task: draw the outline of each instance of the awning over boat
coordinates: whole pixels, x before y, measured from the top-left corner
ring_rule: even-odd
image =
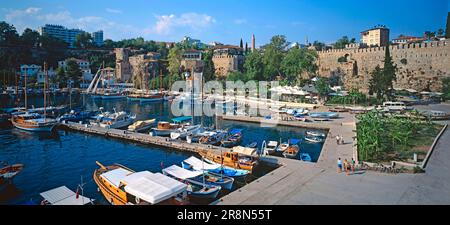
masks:
[[[242,154],[251,156],[256,154],[256,150],[255,148],[251,148],[240,146],[235,146],[237,147],[233,147],[232,151],[235,152]]]
[[[183,116],[185,117],[180,117],[174,118],[173,117],[172,122],[177,123],[181,123],[187,121],[192,120],[192,117],[190,116]]]
[[[211,164],[203,161],[193,156],[185,160],[184,161],[184,162],[192,166],[194,170],[214,170],[219,168],[222,166],[219,164]]]
[[[289,143],[293,145],[295,145],[301,142],[301,140],[299,139],[289,139]]]
[[[51,204],[54,205],[83,205],[88,204],[92,202],[92,200],[86,197],[79,195],[77,199],[76,193],[72,191],[65,186],[63,186],[44,192],[40,193],[41,196]]]
[[[102,178],[106,180],[115,187],[118,188],[120,184],[120,181],[126,177],[128,175],[132,173],[131,171],[126,170],[122,168],[118,168],[107,172],[100,175]]]
[[[196,177],[201,175],[204,173],[201,171],[195,171],[187,170],[176,165],[173,165],[169,167],[164,169],[163,168],[163,172],[171,175],[180,179],[187,179]]]
[[[278,144],[278,142],[274,141],[269,141],[269,144],[268,142],[267,146],[276,147]]]
[[[160,173],[152,173],[148,171],[144,171],[131,174],[125,177],[121,182],[127,185],[124,188],[126,192],[132,195],[152,204],[156,204],[162,201],[166,200],[179,194],[186,190],[187,185],[176,180],[166,176]]]
[[[230,132],[230,134],[235,134],[240,133],[244,130],[242,129],[232,129]]]

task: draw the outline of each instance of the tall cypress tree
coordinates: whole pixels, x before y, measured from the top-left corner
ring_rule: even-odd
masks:
[[[391,54],[390,53],[390,45],[388,44],[385,48],[385,57],[383,71],[384,76],[383,77],[384,82],[383,82],[387,92],[389,100],[392,96],[393,86],[393,82],[397,80],[396,78],[396,74],[395,74],[397,69],[396,65],[394,65]],[[390,88],[390,91],[387,90]]]
[[[445,37],[448,39],[450,38],[450,12],[448,12],[447,20],[446,29]]]
[[[246,41],[245,48],[245,54],[249,53],[248,52],[248,43]]]
[[[241,37],[240,44],[240,48],[243,48],[243,41]]]

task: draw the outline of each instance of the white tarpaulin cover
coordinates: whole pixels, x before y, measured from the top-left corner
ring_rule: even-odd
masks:
[[[214,170],[219,168],[222,166],[219,164],[211,164],[207,162],[201,160],[193,156],[185,160],[184,161],[184,162],[190,165],[191,165],[194,170]]]
[[[164,169],[163,168],[163,172],[171,175],[180,179],[186,179],[193,178],[199,176],[203,174],[203,172],[199,171],[195,171],[187,170],[176,165],[173,165],[169,167]]]
[[[251,148],[240,146],[235,146],[237,147],[233,147],[232,151],[235,152],[242,154],[251,156],[255,154],[256,154],[256,150],[255,148]]]
[[[76,193],[72,191],[65,186],[62,186],[39,194],[52,205],[84,205],[90,203],[92,200],[88,198],[84,197],[80,195],[76,199]]]
[[[135,196],[152,204],[156,204],[162,201],[166,200],[179,194],[186,190],[187,185],[180,182],[176,180],[166,176],[160,173],[152,173],[148,171],[144,171],[131,174],[125,177],[122,181],[125,185],[125,191],[130,194]]]
[[[108,180],[109,184],[110,183],[117,188],[119,187],[120,183],[121,180],[128,175],[132,173],[132,172],[129,171],[122,168],[118,168],[113,170],[112,170],[102,174],[100,176],[104,179]]]

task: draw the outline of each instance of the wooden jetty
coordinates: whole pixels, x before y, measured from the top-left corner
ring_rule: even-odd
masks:
[[[188,143],[184,141],[177,140],[173,140],[168,137],[151,136],[148,134],[132,132],[126,130],[114,129],[108,129],[93,125],[73,123],[64,123],[60,125],[62,129],[72,130],[92,134],[115,138],[146,144],[167,148],[182,151],[197,153],[203,151],[213,151],[217,153],[229,151],[230,149],[222,147],[215,146],[196,143]]]

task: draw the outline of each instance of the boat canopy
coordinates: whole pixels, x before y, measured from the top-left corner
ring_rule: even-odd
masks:
[[[235,146],[237,147],[233,147],[232,152],[236,152],[244,155],[247,155],[251,156],[256,154],[256,150],[255,148],[251,148],[240,146]]]
[[[131,174],[122,179],[122,181],[125,185],[124,189],[128,193],[134,196],[144,200],[152,204],[156,204],[162,201],[166,200],[179,194],[185,191],[187,187],[187,185],[176,180],[166,176],[160,173],[152,173],[148,171],[143,171]]]
[[[51,204],[54,205],[83,205],[91,203],[93,200],[90,199],[86,197],[79,195],[77,198],[77,194],[69,189],[65,186],[60,186],[62,187],[55,188],[45,192],[40,193],[41,196]]]
[[[164,169],[163,168],[163,172],[171,175],[178,178],[183,180],[196,177],[201,175],[204,173],[201,171],[195,171],[187,170],[176,165],[173,165],[169,167]]]
[[[177,123],[182,123],[187,121],[192,120],[192,116],[183,116],[185,117],[180,117],[174,118],[173,117],[172,122]]]
[[[193,156],[185,160],[184,161],[184,162],[192,166],[194,170],[214,170],[219,168],[222,166],[219,164],[211,164],[207,162],[201,160]]]
[[[268,146],[275,147],[279,144],[278,143],[277,141],[269,141],[270,142],[266,145]]]
[[[299,139],[289,139],[289,143],[293,145],[295,145],[301,142],[301,140]]]
[[[244,130],[242,129],[232,129],[230,132],[230,134],[235,134],[240,133]]]
[[[126,170],[122,168],[118,168],[107,172],[100,175],[103,179],[105,179],[115,187],[118,188],[122,179],[123,179],[128,175],[132,173],[131,171]]]

